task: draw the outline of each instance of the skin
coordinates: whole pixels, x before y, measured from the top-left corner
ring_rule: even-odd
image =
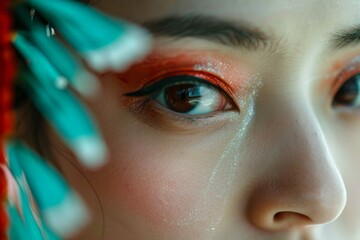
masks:
[[[69,150],[53,134],[51,140],[55,157],[65,175],[87,202],[93,214],[92,224],[73,239],[219,239],[357,239],[360,235],[360,195],[358,189],[358,176],[360,147],[360,111],[351,107],[339,109],[331,105],[339,86],[335,84],[337,77],[360,52],[360,46],[356,45],[341,49],[328,48],[328,43],[333,33],[340,28],[354,27],[360,23],[360,2],[351,0],[295,0],[291,1],[269,0],[186,0],[120,1],[102,0],[94,6],[105,12],[140,24],[153,18],[191,13],[204,14],[236,22],[246,23],[275,38],[276,46],[266,51],[243,51],[205,40],[191,38],[177,39],[155,38],[154,51],[162,58],[172,58],[185,53],[199,55],[209,53],[217,61],[226,63],[227,71],[223,80],[234,92],[231,98],[241,110],[218,112],[215,119],[198,119],[196,124],[177,120],[169,115],[133,110],[134,102],[121,95],[139,89],[136,79],[129,83],[119,80],[119,74],[109,73],[101,75],[103,92],[98,99],[87,101],[98,121],[110,151],[109,165],[93,172],[82,168]]]

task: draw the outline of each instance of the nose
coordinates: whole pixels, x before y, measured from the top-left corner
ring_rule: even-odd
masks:
[[[275,117],[273,122],[280,122],[280,127],[261,135],[268,136],[261,140],[265,146],[258,160],[262,162],[261,179],[256,180],[250,192],[247,208],[248,218],[255,227],[268,231],[281,231],[293,228],[303,227],[309,225],[326,223],[332,221],[338,217],[345,206],[346,200],[346,192],[343,181],[336,167],[325,138],[324,133],[314,113],[308,109],[295,113],[290,110],[286,117]]]

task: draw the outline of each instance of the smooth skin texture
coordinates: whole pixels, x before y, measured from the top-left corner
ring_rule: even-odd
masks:
[[[75,239],[173,239],[221,240],[250,239],[360,239],[360,196],[358,188],[360,163],[360,113],[356,106],[347,105],[343,106],[333,105],[335,95],[344,83],[360,71],[360,64],[355,61],[360,54],[360,44],[334,46],[334,35],[360,26],[360,2],[352,0],[294,0],[290,1],[270,0],[139,0],[125,1],[103,0],[93,5],[109,14],[140,24],[164,17],[197,15],[215,17],[219,20],[260,32],[261,39],[268,39],[263,47],[248,49],[197,36],[173,37],[161,34],[155,38],[155,63],[151,70],[139,71],[137,66],[128,73],[108,73],[101,75],[103,87],[101,97],[88,103],[98,120],[111,154],[109,164],[100,170],[90,171],[81,167],[67,148],[52,134],[51,141],[55,158],[64,174],[80,193],[93,211],[93,223]],[[236,106],[230,110],[218,109],[215,113],[208,115],[180,117],[153,100],[149,102],[140,97],[126,97],[122,94],[136,91],[149,82],[145,74],[182,69],[195,56],[205,56],[194,69],[216,73],[221,78],[219,86]]]

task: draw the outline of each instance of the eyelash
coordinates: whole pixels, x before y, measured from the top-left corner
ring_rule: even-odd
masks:
[[[332,107],[337,109],[341,111],[347,111],[354,112],[354,109],[358,114],[360,111],[360,107],[356,107],[345,104],[341,104],[336,102],[336,98],[345,84],[347,84],[352,79],[358,75],[360,75],[360,67],[358,63],[354,64],[352,64],[344,69],[338,76],[336,81],[335,81],[332,93],[333,98],[332,101]]]
[[[168,87],[185,84],[193,84],[197,86],[204,86],[210,89],[214,90],[223,97],[230,106],[232,111],[240,112],[239,108],[233,100],[232,96],[232,92],[229,86],[228,86],[218,77],[212,74],[198,71],[190,70],[186,71],[182,70],[180,71],[175,71],[164,74],[149,82],[151,83],[144,86],[144,87],[136,91],[128,93],[122,94],[126,97],[134,97],[138,98],[138,104],[134,104],[138,107],[135,107],[137,111],[148,107],[152,101],[156,101],[154,98],[163,90]],[[168,109],[167,113],[174,116],[176,120],[183,119],[187,121],[193,122],[199,119],[210,118],[218,114],[221,111],[215,111],[211,113],[207,114],[192,114],[174,112]],[[161,106],[165,111],[166,106]]]
[[[346,68],[338,75],[334,85],[334,90],[333,95],[337,94],[336,93],[344,83],[348,80],[353,76],[360,73],[360,66],[354,66],[350,65],[350,66]]]

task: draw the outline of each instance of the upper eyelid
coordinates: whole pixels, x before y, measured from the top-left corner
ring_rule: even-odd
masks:
[[[225,90],[224,90],[219,86],[211,82],[189,74],[182,74],[180,75],[175,75],[161,78],[154,83],[148,85],[136,91],[128,93],[122,94],[125,96],[145,96],[155,92],[160,89],[173,84],[189,83],[189,82],[207,85],[219,91],[228,95]],[[188,77],[192,79],[187,81],[183,79],[180,79],[180,78]],[[179,80],[174,82],[173,78],[179,78]],[[172,79],[171,81],[168,79]]]
[[[354,75],[359,74],[360,74],[360,56],[358,56],[349,63],[340,73],[334,74],[336,79],[333,84],[332,91],[332,95],[335,95],[336,93],[342,85],[343,84]]]
[[[233,107],[235,109],[240,112],[240,108],[238,104],[233,98],[233,97],[226,92],[222,87],[213,83],[209,81],[196,76],[190,75],[186,75],[182,74],[184,75],[175,75],[161,78],[156,82],[148,85],[144,87],[139,90],[132,92],[123,94],[123,96],[128,97],[144,97],[149,96],[148,101],[152,97],[162,89],[167,86],[170,86],[174,84],[180,84],[183,82],[184,84],[191,83],[196,83],[208,86],[219,92],[219,94],[223,95],[227,100]],[[170,81],[169,78],[173,78],[176,77],[181,78],[185,77],[188,77],[192,79],[188,81],[181,79],[178,80],[180,81]]]

